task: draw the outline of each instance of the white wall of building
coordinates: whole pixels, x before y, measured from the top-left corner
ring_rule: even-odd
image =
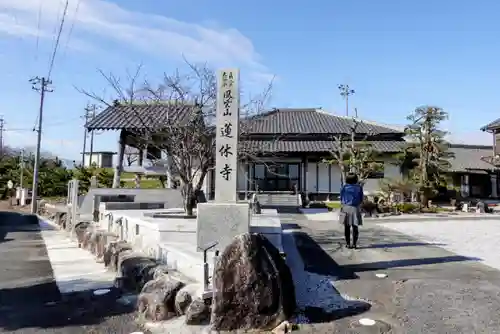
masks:
[[[339,193],[341,185],[341,172],[338,165],[331,165],[320,162],[308,162],[306,175],[307,183],[307,192],[316,193]],[[399,167],[391,163],[391,159],[387,157],[384,161],[384,179],[401,179],[402,177],[399,171]],[[377,191],[379,188],[380,179],[369,179],[365,181],[364,190],[369,193]]]
[[[84,158],[83,165],[86,167],[90,167],[93,163],[96,167],[101,168],[109,168],[113,167],[113,154],[109,153],[93,153],[92,155],[89,153],[85,153]]]

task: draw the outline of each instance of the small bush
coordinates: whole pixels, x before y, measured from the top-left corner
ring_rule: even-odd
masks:
[[[371,201],[367,200],[364,200],[360,207],[363,212],[371,213],[376,211],[377,209],[377,204]]]
[[[412,203],[401,203],[397,205],[398,212],[399,211],[403,213],[413,213],[417,211],[418,211],[419,207],[416,204]]]
[[[325,204],[327,207],[329,211],[334,211],[332,210],[340,209],[341,207],[341,203],[339,202],[325,202]]]
[[[327,208],[327,205],[323,202],[310,202],[309,204],[309,208]]]
[[[440,210],[436,207],[431,207],[427,208],[422,208],[421,211],[423,213],[438,213],[439,211]]]

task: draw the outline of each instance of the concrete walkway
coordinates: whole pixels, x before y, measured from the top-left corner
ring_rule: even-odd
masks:
[[[140,331],[134,319],[134,305],[129,305],[119,302],[113,293],[97,297],[90,291],[84,291],[61,294],[53,274],[51,264],[42,234],[49,236],[48,243],[54,242],[51,251],[55,251],[55,241],[59,239],[59,246],[68,249],[57,236],[63,232],[51,231],[51,226],[44,223],[38,224],[38,217],[12,212],[0,212],[0,333],[45,334],[126,333]],[[83,268],[89,269],[82,255],[77,255],[70,249],[68,254],[74,256],[73,274],[77,274],[76,267],[80,262]],[[76,281],[74,277],[60,278],[60,282]]]
[[[338,223],[306,220],[298,214],[293,227],[292,218],[287,219],[307,272],[329,278],[339,294],[366,300],[372,305],[369,311],[349,317],[338,315],[333,323],[326,314],[311,312],[314,324],[302,325],[298,333],[449,333],[500,333],[500,319],[497,315],[500,311],[500,272],[483,264],[480,258],[469,251],[463,251],[467,246],[471,249],[484,238],[465,238],[474,223],[467,227],[456,225],[456,231],[462,231],[462,252],[458,248],[458,240],[454,242],[456,254],[446,250],[448,241],[437,237],[433,240],[420,240],[396,231],[401,223],[393,222],[394,227],[389,228],[368,223],[361,229],[360,250],[349,250],[344,247],[343,232]],[[429,230],[428,235],[437,230],[440,225],[425,225],[429,222],[420,222],[419,231]],[[377,321],[374,326],[362,327],[357,320],[367,317]],[[458,234],[450,227],[442,227],[439,235]],[[496,254],[500,249],[497,243],[489,243],[489,252]],[[385,274],[388,278],[378,278],[375,274]]]
[[[61,293],[66,293],[109,288],[113,287],[114,279],[116,274],[107,270],[102,263],[97,263],[95,259],[89,251],[79,248],[75,240],[71,240],[66,233],[49,227],[42,229],[41,233],[46,246],[48,255],[57,285]],[[42,226],[52,226],[46,221],[42,221]]]

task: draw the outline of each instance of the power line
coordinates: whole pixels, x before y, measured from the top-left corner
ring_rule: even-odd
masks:
[[[41,20],[42,10],[43,0],[39,0],[39,5],[37,19],[37,29],[36,40],[36,44],[35,61],[38,59],[39,47],[40,30],[41,26]]]
[[[57,34],[55,43],[51,58],[49,63],[49,67],[48,74],[46,79],[44,79],[46,83],[50,82],[50,79],[51,75],[54,65],[60,40],[60,39],[64,25],[68,7],[70,1],[66,0],[65,6],[63,12],[63,13]],[[36,123],[40,124],[42,120],[38,119],[39,115],[36,120],[35,123],[34,130],[35,132]],[[41,131],[39,126],[40,133],[39,131],[39,135],[41,135]],[[44,92],[43,88],[41,91]],[[42,79],[37,78],[40,80]]]
[[[78,0],[75,10],[71,26],[69,31],[68,36],[64,50],[63,54],[63,58],[66,53],[74,28],[77,18],[79,9],[80,7],[81,0]]]
[[[51,75],[54,65],[55,59],[57,52],[62,32],[64,26],[65,20],[67,13],[69,2],[70,1],[66,0],[62,18],[60,24],[55,43],[52,55],[50,62],[49,69],[47,77],[48,80],[50,80]]]
[[[40,93],[40,102],[38,120],[38,128],[34,131],[37,131],[37,141],[33,173],[33,186],[32,191],[31,214],[37,214],[38,180],[39,167],[40,161],[41,141],[43,113],[45,93],[54,91],[47,86],[51,85],[51,81],[44,77],[40,78],[36,77],[30,80],[32,88]]]

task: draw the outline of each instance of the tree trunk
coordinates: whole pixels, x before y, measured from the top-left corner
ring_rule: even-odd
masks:
[[[192,216],[193,214],[194,209],[195,205],[194,196],[194,191],[193,186],[191,182],[188,182],[183,184],[182,188],[182,192],[184,208],[185,211],[188,216]]]

